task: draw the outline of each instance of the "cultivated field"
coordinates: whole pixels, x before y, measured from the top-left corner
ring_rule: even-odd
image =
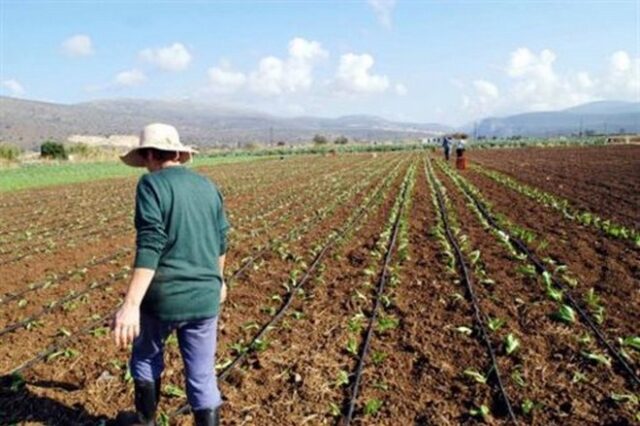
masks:
[[[221,315],[217,367],[224,399],[224,425],[442,425],[451,424],[628,425],[640,423],[640,208],[640,146],[477,151],[471,153],[472,167],[461,173],[443,162],[438,154],[425,152],[301,157],[201,167],[223,190],[232,226],[226,273],[231,292]],[[135,176],[73,185],[0,194],[0,424],[101,424],[132,405],[133,387],[126,365],[128,352],[116,350],[107,326],[125,291],[134,249],[133,211]],[[160,420],[166,424],[190,424],[176,339],[167,340]]]

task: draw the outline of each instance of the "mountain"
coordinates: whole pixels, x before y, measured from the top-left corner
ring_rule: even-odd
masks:
[[[476,131],[478,135],[489,137],[507,137],[519,135],[524,136],[548,136],[569,135],[581,132],[608,133],[640,133],[640,103],[616,101],[600,101],[585,104],[559,111],[538,112],[519,114],[510,116],[486,118],[477,123]],[[473,126],[469,125],[464,128],[469,132],[473,131]]]
[[[128,99],[104,100],[66,105],[4,97],[0,97],[0,141],[8,141],[30,149],[36,148],[43,140],[50,139],[65,141],[72,135],[107,136],[121,134],[137,134],[144,125],[153,122],[167,122],[177,126],[185,143],[207,146],[223,144],[234,145],[245,142],[285,141],[289,143],[308,141],[317,133],[333,136],[343,135],[351,138],[373,140],[415,138],[426,137],[450,131],[450,127],[434,124],[396,122],[373,116],[350,116],[335,118],[302,117],[284,118],[258,111],[187,101],[138,100]]]

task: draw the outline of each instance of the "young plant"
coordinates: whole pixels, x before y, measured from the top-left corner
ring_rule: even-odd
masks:
[[[344,386],[349,384],[349,376],[348,372],[344,370],[341,370],[338,372],[338,376],[334,385],[338,387]]]
[[[554,315],[556,319],[565,323],[570,324],[574,323],[576,320],[576,316],[575,312],[573,308],[565,304],[563,304],[558,311]]]
[[[591,352],[583,351],[581,351],[581,354],[587,359],[598,364],[605,365],[605,366],[610,368],[611,366],[611,360],[607,357],[604,355]]]
[[[180,388],[174,385],[169,384],[163,387],[163,393],[169,397],[186,398],[186,395],[184,391]]]
[[[376,399],[370,399],[372,400],[368,400],[365,404],[364,410],[364,414],[368,416],[375,416],[379,411],[383,404],[384,403],[380,400]]]
[[[489,408],[485,405],[484,404],[479,407],[475,407],[471,409],[470,408],[469,414],[473,417],[479,418],[485,421],[488,417],[490,413],[490,412]]]
[[[476,382],[478,383],[485,384],[487,383],[487,377],[473,369],[466,369],[463,373],[463,375],[470,378]]]
[[[510,355],[517,351],[520,346],[520,341],[510,333],[506,336],[504,344],[506,355]]]
[[[490,331],[495,332],[501,328],[506,322],[505,320],[498,318],[489,318],[487,325]]]
[[[357,342],[354,337],[349,337],[346,347],[347,352],[355,356],[359,355],[358,354],[358,346]]]
[[[372,354],[372,360],[375,365],[379,365],[383,363],[389,355],[384,352],[380,351],[374,351]]]

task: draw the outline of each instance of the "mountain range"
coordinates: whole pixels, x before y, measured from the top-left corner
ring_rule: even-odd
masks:
[[[316,133],[332,137],[342,135],[358,140],[386,140],[417,139],[459,130],[486,137],[533,136],[557,136],[590,131],[598,133],[640,132],[640,103],[613,101],[594,102],[559,111],[527,113],[503,117],[486,118],[476,123],[459,128],[435,123],[416,123],[393,121],[370,115],[354,115],[335,118],[303,117],[284,118],[258,111],[186,101],[176,101],[125,99],[103,100],[68,105],[4,97],[0,97],[0,140],[16,144],[27,149],[37,148],[42,141],[49,139],[65,141],[72,135],[106,136],[127,134],[134,135],[145,125],[151,122],[167,122],[175,125],[180,131],[184,141],[201,146],[226,145],[235,146],[249,142],[276,142],[297,143],[309,141]]]

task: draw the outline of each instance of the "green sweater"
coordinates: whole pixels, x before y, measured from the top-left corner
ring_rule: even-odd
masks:
[[[135,267],[155,270],[154,278],[142,301],[141,310],[164,321],[185,321],[212,317],[218,315],[222,277],[219,268],[219,256],[226,254],[226,235],[229,225],[224,212],[222,196],[216,186],[208,179],[182,166],[163,169],[143,175],[139,180],[136,193],[135,227],[137,231]]]

